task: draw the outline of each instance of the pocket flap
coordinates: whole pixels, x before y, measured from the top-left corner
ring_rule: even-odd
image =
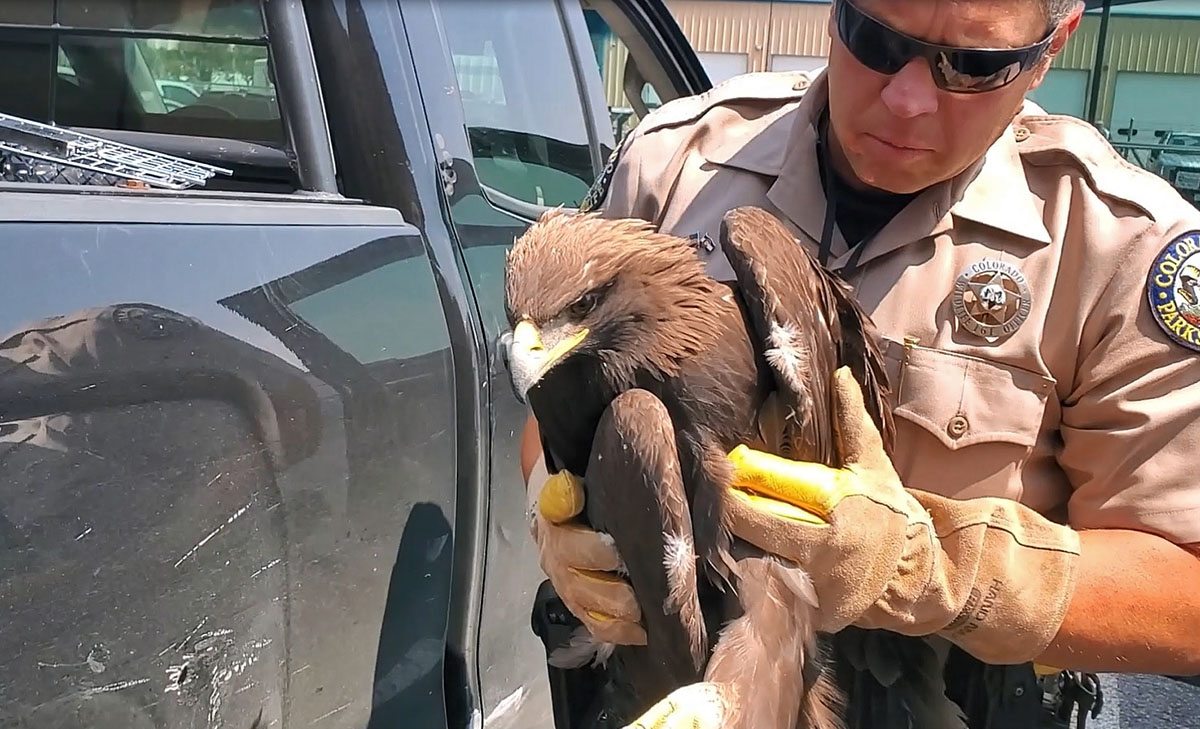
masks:
[[[923,427],[934,435],[949,449],[954,450],[982,442],[1008,442],[1027,447],[1035,445],[1041,427],[1047,398],[1056,384],[1053,379],[1024,369],[968,355],[912,345],[906,346],[892,342],[888,353],[899,358],[899,365],[893,382],[895,403],[894,414]]]

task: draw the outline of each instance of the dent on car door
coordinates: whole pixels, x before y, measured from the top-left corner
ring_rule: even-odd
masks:
[[[6,222],[0,291],[0,509],[0,727],[176,728],[362,727],[390,716],[392,725],[443,727],[442,662],[450,573],[455,449],[449,339],[423,239],[393,211],[336,205],[239,205],[232,225],[206,224],[194,204],[115,200],[100,202],[106,222]],[[136,209],[139,217],[191,224],[122,223]],[[57,202],[64,209],[80,209],[73,194]]]
[[[401,5],[439,158],[453,227],[483,321],[489,354],[489,400],[493,420],[488,538],[478,656],[484,723],[490,727],[545,727],[554,725],[544,648],[531,629],[530,614],[542,576],[528,530],[517,446],[528,412],[514,397],[494,343],[507,326],[503,303],[504,256],[512,243],[543,210],[553,206],[576,207],[583,200],[616,143],[613,108],[621,105],[613,69],[609,68],[610,48],[631,40],[648,79],[638,90],[657,102],[699,90],[695,77],[680,72],[690,61],[665,45],[653,20],[631,14],[644,3],[538,0],[445,3],[414,0]]]

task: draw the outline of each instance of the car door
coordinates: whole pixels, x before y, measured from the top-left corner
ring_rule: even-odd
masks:
[[[437,155],[441,163],[449,217],[482,319],[488,354],[487,400],[490,414],[490,466],[487,541],[477,659],[485,727],[550,727],[556,712],[560,729],[566,729],[568,712],[561,695],[555,707],[543,644],[531,629],[531,615],[543,576],[528,531],[517,446],[528,413],[514,396],[494,345],[506,325],[502,296],[504,256],[514,240],[547,207],[578,207],[619,139],[646,111],[669,99],[704,90],[709,84],[701,66],[662,3],[615,0],[468,0],[444,3],[431,0],[405,0],[401,5]]]
[[[330,134],[313,80],[316,70],[301,4],[235,0],[201,8],[181,0],[136,3],[54,1],[0,6],[0,86],[29,93],[4,95],[0,109],[72,128],[94,123],[96,134],[175,150],[233,168],[197,190],[152,190],[5,153],[0,196],[0,625],[0,726],[96,729],[447,726],[447,643],[460,644],[466,617],[455,611],[460,496],[478,491],[474,315],[448,239],[431,239],[421,200],[437,210],[436,168],[413,137],[409,78],[392,72],[403,60],[386,14],[339,25],[333,4],[305,3],[325,33],[311,45],[388,59],[386,75],[360,62],[337,90],[375,104],[350,103],[328,90]],[[269,56],[280,94],[206,89],[202,102],[170,112],[161,106],[145,63],[148,51],[162,51],[154,72],[180,78],[199,60],[242,83]],[[336,157],[339,190],[315,171],[332,171]],[[322,56],[331,79],[340,57]]]

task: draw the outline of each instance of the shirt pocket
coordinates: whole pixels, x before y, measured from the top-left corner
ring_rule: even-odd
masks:
[[[1016,366],[959,353],[907,344],[889,343],[889,363],[894,415],[919,426],[930,433],[947,449],[955,451],[974,445],[988,443],[1017,445],[1028,451],[1036,445],[1042,426],[1047,400],[1056,383],[1054,379]]]

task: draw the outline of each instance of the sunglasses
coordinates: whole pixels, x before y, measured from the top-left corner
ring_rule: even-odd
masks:
[[[860,63],[878,73],[893,76],[915,58],[923,58],[928,64],[937,87],[950,93],[971,94],[992,91],[1008,85],[1043,58],[1054,36],[1053,27],[1042,41],[1028,47],[1009,49],[990,49],[966,48],[933,44],[906,35],[867,15],[848,0],[837,0],[836,24],[841,41]]]

